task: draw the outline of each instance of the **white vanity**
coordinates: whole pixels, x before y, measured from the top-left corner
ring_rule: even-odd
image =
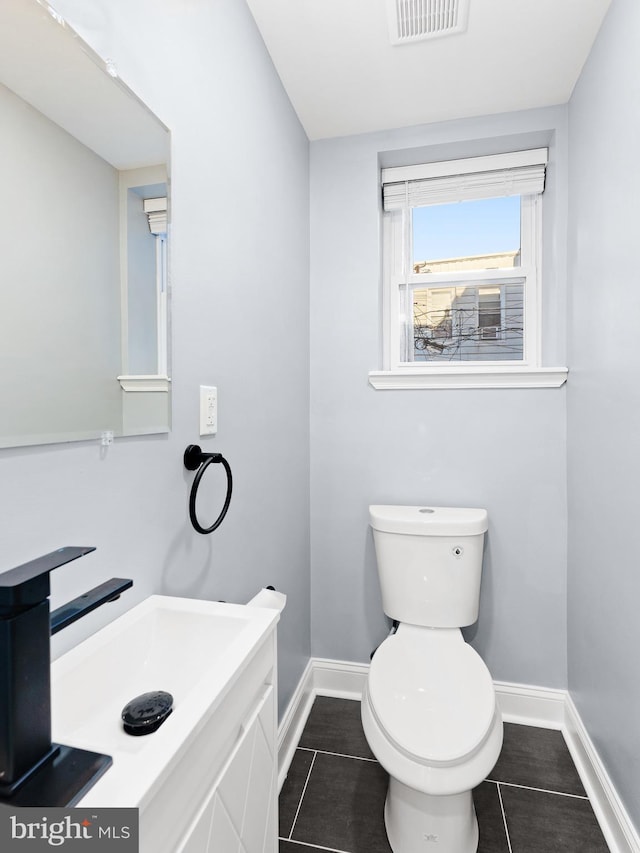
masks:
[[[113,764],[77,805],[84,807],[139,807],[141,853],[277,853],[276,629],[278,610],[153,595],[52,664],[52,717],[54,741],[112,755]],[[135,696],[154,690],[165,690],[174,696],[174,710],[155,733],[137,737],[124,733],[120,716],[123,707]]]

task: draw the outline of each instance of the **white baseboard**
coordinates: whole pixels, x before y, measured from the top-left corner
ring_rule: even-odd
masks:
[[[565,706],[565,723],[563,733],[574,762],[609,846],[612,853],[640,853],[640,837],[634,827],[590,738],[571,697],[567,694]]]
[[[502,682],[495,682],[496,693],[504,721],[561,730],[609,847],[612,853],[640,853],[640,839],[616,791],[567,691]],[[369,665],[360,663],[311,658],[279,725],[278,750],[279,770],[278,781],[281,789],[315,697],[319,695],[360,700]]]
[[[504,721],[552,729],[562,730],[564,725],[565,705],[567,694],[565,690],[552,689],[533,686],[495,681],[494,683],[498,704],[502,713]]]
[[[306,667],[279,723],[278,730],[278,791],[280,791],[287,775],[290,764],[300,739],[316,694],[312,687],[314,664],[315,659],[311,658]]]
[[[360,699],[368,671],[368,665],[317,658],[311,658],[308,663],[280,722],[278,734],[278,781],[280,790],[287,774],[288,769],[299,741],[314,700],[317,695],[331,696],[341,698]]]

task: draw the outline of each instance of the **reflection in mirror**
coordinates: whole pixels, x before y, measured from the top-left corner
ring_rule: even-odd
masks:
[[[122,362],[124,373],[134,376],[167,376],[166,334],[167,252],[167,187],[163,167],[120,171],[120,251],[124,306],[123,319],[123,343]],[[126,380],[120,376],[121,384]]]
[[[98,438],[105,432],[116,436],[167,432],[171,424],[167,340],[167,219],[169,136],[167,129],[116,77],[47,4],[32,0],[2,0],[0,7],[0,122],[2,129],[0,236],[0,447]]]

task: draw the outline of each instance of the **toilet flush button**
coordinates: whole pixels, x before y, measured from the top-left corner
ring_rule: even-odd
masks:
[[[452,555],[458,559],[462,557],[464,552],[464,550],[462,546],[454,546],[452,549]]]

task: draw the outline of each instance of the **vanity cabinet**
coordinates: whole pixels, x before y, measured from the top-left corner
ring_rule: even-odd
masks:
[[[173,771],[140,808],[140,853],[277,853],[277,734],[275,633],[274,629],[248,662],[199,731]]]
[[[276,853],[275,764],[275,744],[272,737],[274,688],[269,686],[253,711],[242,725],[240,735],[184,841],[178,848],[179,853],[246,853]]]

